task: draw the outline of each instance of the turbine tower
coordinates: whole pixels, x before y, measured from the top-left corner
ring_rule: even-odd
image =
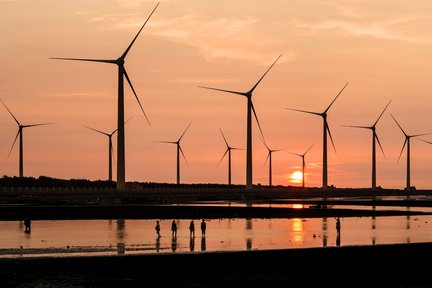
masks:
[[[177,184],[180,184],[180,152],[181,154],[185,160],[187,162],[186,158],[180,144],[180,142],[188,129],[190,126],[192,122],[189,123],[189,124],[181,135],[177,141],[155,141],[161,143],[173,144],[177,145]]]
[[[312,148],[315,144],[313,144],[307,151],[302,154],[300,154],[289,152],[288,153],[298,156],[302,158],[302,186],[304,189],[305,185],[305,156]]]
[[[112,178],[112,157],[114,153],[113,149],[112,140],[112,136],[116,133],[118,129],[116,129],[110,133],[107,133],[93,128],[86,126],[82,126],[84,127],[106,136],[108,137],[108,156],[109,154],[108,161],[108,179],[109,181],[113,181]],[[125,124],[126,124],[132,117],[125,122]]]
[[[407,163],[406,182],[406,190],[410,190],[411,186],[410,179],[410,139],[425,135],[431,134],[432,133],[417,134],[413,135],[409,135],[403,130],[401,126],[397,121],[393,115],[391,115],[391,116],[404,135],[405,136],[405,140],[399,156],[398,158],[398,162],[399,161],[406,144],[407,150]]]
[[[23,129],[26,128],[54,124],[52,123],[31,124],[29,125],[22,125],[17,119],[6,105],[2,100],[0,100],[4,106],[13,118],[17,124],[18,126],[18,131],[14,140],[11,148],[9,152],[8,156],[10,155],[18,137],[19,137],[19,177],[23,177]]]
[[[370,129],[372,132],[372,189],[376,189],[376,142],[377,142],[385,158],[385,154],[379,139],[376,132],[376,126],[378,122],[384,113],[391,102],[391,100],[390,100],[381,113],[375,122],[372,126],[344,126],[347,127],[357,128],[366,129]]]
[[[264,165],[264,167],[268,160],[269,162],[269,186],[272,186],[272,153],[287,150],[285,149],[279,149],[273,150],[269,148],[264,139],[260,138],[263,143],[267,149],[268,151],[268,152]]]
[[[327,148],[327,131],[328,133],[334,149],[336,151],[334,143],[327,120],[327,113],[333,104],[348,84],[347,82],[345,85],[340,91],[327,108],[321,113],[295,109],[287,108],[286,109],[315,115],[319,116],[323,118],[323,164],[322,187],[327,189],[328,185],[328,181]]]
[[[101,59],[66,58],[49,58],[51,59],[66,60],[95,62],[113,64],[118,65],[118,114],[117,119],[118,128],[117,138],[118,136],[117,153],[117,191],[123,191],[126,189],[125,176],[125,143],[124,120],[124,77],[125,77],[149,125],[150,124],[139,99],[134,89],[124,66],[126,56],[142,30],[158,6],[159,2],[152,11],[132,41],[123,53],[118,59],[111,60]]]
[[[223,92],[245,96],[247,99],[247,139],[246,170],[246,189],[250,191],[253,187],[252,172],[252,112],[253,112],[259,128],[262,135],[262,132],[256,113],[252,100],[253,93],[256,88],[262,80],[279,59],[283,55],[280,55],[273,63],[258,81],[249,91],[245,92],[241,92],[216,88],[207,87],[203,86],[197,86],[200,88],[208,89]]]
[[[218,166],[227,154],[228,154],[228,185],[231,185],[231,150],[243,150],[243,149],[231,147],[228,143],[221,129],[220,130],[220,131],[227,147],[224,154],[223,155],[218,164]]]

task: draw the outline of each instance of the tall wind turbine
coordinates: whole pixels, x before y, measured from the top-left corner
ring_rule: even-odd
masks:
[[[180,184],[180,152],[181,154],[185,160],[187,162],[186,158],[180,144],[180,142],[188,129],[190,126],[192,122],[189,123],[189,124],[181,135],[177,141],[155,141],[161,143],[173,144],[177,145],[177,184]]]
[[[328,133],[334,149],[336,151],[335,147],[327,120],[327,113],[333,104],[348,84],[347,82],[345,85],[340,91],[327,108],[321,113],[295,109],[287,108],[286,109],[315,115],[319,116],[323,118],[323,166],[322,185],[323,189],[328,187],[328,181],[327,148],[327,131]]]
[[[272,153],[287,150],[285,149],[270,149],[268,145],[266,143],[264,139],[260,138],[263,143],[267,149],[268,151],[268,152],[264,165],[269,161],[269,186],[272,186]]]
[[[123,53],[118,59],[111,60],[101,59],[66,58],[49,58],[52,59],[82,61],[116,64],[118,67],[118,115],[117,119],[118,131],[117,135],[118,139],[117,150],[117,190],[121,191],[125,190],[125,143],[124,120],[124,77],[125,77],[147,121],[150,124],[139,99],[134,89],[124,66],[126,56],[142,30],[160,3],[158,3],[140,29],[129,45]]]
[[[117,129],[116,129],[110,133],[104,132],[87,126],[83,126],[88,129],[89,129],[106,136],[108,137],[108,151],[109,159],[108,164],[109,162],[108,169],[108,180],[111,181],[112,181],[112,157],[114,153],[113,149],[112,140],[112,136],[119,130]],[[125,124],[132,118],[132,117],[125,122]]]
[[[52,123],[31,124],[29,125],[22,125],[17,119],[6,105],[2,100],[0,100],[4,106],[13,118],[17,124],[18,126],[18,131],[14,140],[11,148],[9,152],[9,156],[10,155],[18,137],[19,137],[19,177],[23,177],[23,129],[26,128],[54,124]]]
[[[244,96],[247,98],[247,141],[246,170],[246,189],[250,190],[253,188],[252,171],[252,112],[253,112],[259,128],[262,135],[262,132],[256,113],[252,100],[253,93],[256,88],[262,80],[279,59],[283,55],[280,55],[257,82],[249,91],[245,92],[241,92],[216,88],[207,87],[203,86],[197,86],[201,88],[219,91]]]
[[[302,154],[300,154],[289,152],[288,153],[298,156],[302,158],[302,186],[304,189],[305,185],[305,156],[312,148],[315,144],[312,144],[309,149],[305,152]]]
[[[384,151],[381,144],[376,132],[376,126],[378,122],[384,113],[391,102],[391,100],[390,100],[381,113],[375,122],[372,126],[345,126],[348,127],[366,129],[370,129],[372,132],[372,189],[376,189],[376,142],[378,142],[378,144],[385,158],[385,156]]]
[[[243,149],[231,147],[228,143],[221,129],[220,130],[220,131],[227,147],[224,154],[223,155],[218,164],[218,166],[227,154],[228,154],[228,185],[231,185],[231,150],[243,150]]]
[[[399,156],[398,161],[399,161],[403,151],[405,147],[406,144],[407,148],[407,163],[406,186],[406,190],[410,190],[411,185],[410,182],[410,139],[413,138],[425,135],[431,134],[432,133],[417,134],[413,135],[409,135],[403,130],[401,126],[397,121],[393,115],[391,115],[391,116],[398,126],[404,135],[405,136],[405,140]]]

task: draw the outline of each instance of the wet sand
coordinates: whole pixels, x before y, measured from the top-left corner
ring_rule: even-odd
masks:
[[[351,246],[257,251],[185,253],[167,253],[144,255],[103,256],[59,258],[28,258],[0,259],[0,278],[2,287],[173,287],[349,287],[432,287],[429,264],[432,254],[432,243],[415,243],[366,246]]]

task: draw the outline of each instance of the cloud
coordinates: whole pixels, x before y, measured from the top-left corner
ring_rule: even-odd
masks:
[[[300,20],[294,20],[298,27],[308,29],[313,31],[322,30],[332,30],[345,32],[348,35],[359,37],[366,36],[373,37],[378,39],[402,41],[405,42],[430,44],[430,42],[428,41],[413,37],[404,35],[400,33],[391,30],[389,26],[407,21],[407,19],[398,19],[385,22],[375,22],[367,23],[357,22],[350,20],[325,20],[318,23],[312,24],[306,23]]]

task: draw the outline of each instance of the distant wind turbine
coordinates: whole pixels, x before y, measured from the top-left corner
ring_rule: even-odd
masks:
[[[175,144],[177,147],[177,184],[180,184],[180,152],[181,154],[186,162],[187,162],[186,158],[180,144],[180,142],[188,129],[190,126],[192,122],[189,123],[189,124],[181,135],[177,141],[154,141],[160,143]]]
[[[285,149],[270,149],[268,145],[266,143],[264,139],[260,138],[263,143],[268,151],[268,152],[264,165],[269,161],[269,186],[272,186],[272,153],[287,150]]]
[[[287,108],[286,109],[315,115],[320,116],[323,118],[323,164],[322,187],[327,189],[328,185],[328,180],[327,147],[327,131],[328,133],[334,149],[336,151],[334,143],[327,120],[327,113],[333,104],[348,84],[347,82],[345,85],[340,91],[327,108],[321,113],[295,109]]]
[[[370,129],[372,132],[372,188],[375,189],[376,187],[376,142],[378,142],[380,148],[385,158],[385,154],[379,139],[376,132],[376,126],[378,122],[384,113],[391,102],[391,100],[390,100],[381,113],[375,122],[372,126],[344,126],[347,127],[357,128],[366,129]]]
[[[106,136],[108,137],[108,141],[109,147],[108,151],[109,159],[108,164],[109,162],[108,169],[108,180],[111,181],[112,181],[112,157],[114,154],[112,142],[112,136],[119,130],[117,129],[116,129],[110,133],[107,133],[93,128],[86,126],[82,126],[84,127]],[[125,124],[131,120],[132,118],[131,116],[125,123]]]
[[[228,185],[231,185],[231,150],[243,150],[243,149],[231,147],[228,143],[221,129],[220,130],[220,131],[224,140],[225,144],[226,144],[227,148],[224,153],[218,164],[219,165],[227,154],[228,154]]]
[[[8,155],[9,157],[10,155],[19,135],[19,177],[23,177],[23,129],[33,127],[46,125],[55,124],[53,123],[44,123],[38,124],[22,125],[17,119],[6,105],[2,100],[0,100],[4,106],[13,118],[14,119],[18,126],[18,131],[14,140],[11,148]]]
[[[402,128],[393,115],[391,115],[391,116],[404,135],[405,136],[405,140],[402,148],[398,158],[398,163],[406,144],[407,148],[407,163],[406,182],[406,190],[410,190],[411,186],[410,181],[410,139],[425,135],[428,135],[432,133],[417,134],[413,135],[408,135]]]
[[[305,185],[305,156],[312,148],[315,144],[312,144],[309,149],[305,152],[302,154],[300,154],[289,152],[288,153],[298,156],[302,158],[302,186],[304,189]]]
[[[126,56],[142,30],[158,6],[159,2],[152,11],[132,41],[123,53],[118,59],[111,60],[101,59],[66,58],[49,58],[52,59],[82,61],[116,64],[118,67],[118,120],[117,122],[118,128],[117,138],[118,136],[117,152],[118,150],[117,157],[118,158],[117,165],[117,190],[121,191],[125,190],[125,143],[124,120],[124,77],[125,77],[148,123],[150,124],[139,99],[134,89],[124,66]]]
[[[216,88],[207,87],[203,86],[197,86],[200,88],[214,90],[244,96],[247,98],[247,139],[246,170],[246,189],[250,190],[253,188],[252,171],[252,112],[253,112],[259,128],[262,135],[262,132],[256,113],[252,100],[253,93],[256,88],[262,80],[270,70],[276,63],[282,55],[280,55],[273,63],[258,81],[249,91],[245,92],[241,92]]]

